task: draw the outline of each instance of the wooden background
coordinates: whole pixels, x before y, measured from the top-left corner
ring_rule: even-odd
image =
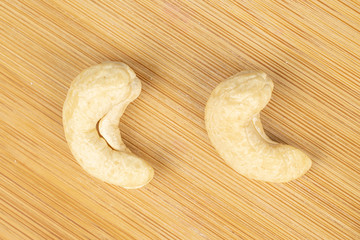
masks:
[[[4,1],[0,2],[0,210],[0,239],[275,239],[360,239],[360,163],[360,71],[360,3],[356,1],[277,0],[271,1],[240,0],[236,1],[80,1]],[[101,182],[85,173],[72,156],[64,138],[61,115],[63,102],[72,79],[84,68],[108,60],[123,61],[131,66],[143,82],[142,94],[127,110],[122,119],[121,130],[126,143],[132,151],[150,162],[156,171],[153,181],[141,190],[127,190]],[[313,160],[313,166],[306,176],[287,184],[271,184],[246,179],[224,164],[210,144],[204,126],[204,106],[213,88],[224,79],[243,69],[259,69],[269,74],[275,82],[273,97],[263,113],[264,127],[272,139],[293,145],[306,151]]]

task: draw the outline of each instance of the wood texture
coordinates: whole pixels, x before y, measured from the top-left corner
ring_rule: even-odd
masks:
[[[360,43],[360,4],[356,1],[275,0],[208,1],[19,1],[0,1],[0,239],[360,239],[360,164],[360,86],[359,79]],[[156,172],[153,182],[139,190],[127,190],[100,182],[86,174],[72,157],[64,137],[61,119],[62,105],[71,81],[83,68],[108,60],[124,61],[134,69],[144,84],[142,94],[126,111],[121,124],[121,130],[126,143],[132,151],[151,162]],[[204,107],[212,89],[222,80],[243,69],[259,69],[268,73],[276,83],[273,97],[263,114],[264,127],[272,139],[293,145],[306,151],[313,160],[313,166],[309,173],[300,179],[286,184],[270,184],[246,179],[224,164],[210,144],[204,126]]]

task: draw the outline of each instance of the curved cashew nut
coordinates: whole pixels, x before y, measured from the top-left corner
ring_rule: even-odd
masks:
[[[243,71],[233,76],[219,84],[213,91],[207,103],[205,113],[205,121],[206,127],[210,140],[220,155],[225,161],[229,165],[238,172],[249,178],[272,182],[287,182],[295,179],[301,176],[307,172],[311,166],[312,162],[303,152],[291,146],[277,143],[270,140],[264,132],[260,119],[260,112],[267,104],[270,100],[273,87],[273,82],[265,73],[253,71]]]
[[[151,166],[145,161],[130,152],[122,141],[118,127],[120,118],[128,104],[138,97],[141,91],[141,82],[136,76],[133,70],[124,63],[112,62],[106,62],[89,68],[80,73],[73,81],[68,92],[63,108],[63,124],[67,141],[74,156],[82,167],[90,174],[106,182],[128,188],[138,188],[144,186],[152,179],[154,172]]]

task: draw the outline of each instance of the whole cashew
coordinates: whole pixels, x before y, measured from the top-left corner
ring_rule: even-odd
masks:
[[[141,187],[147,184],[152,178],[154,174],[153,168],[145,161],[135,155],[126,147],[121,138],[118,126],[121,117],[128,104],[138,97],[141,91],[141,83],[131,68],[124,63],[112,62],[107,62],[90,67],[79,74],[72,83],[68,92],[63,108],[63,124],[67,141],[74,156],[81,166],[90,174],[106,182],[118,185],[128,189]]]
[[[206,127],[210,140],[220,155],[225,161],[229,165],[238,172],[249,178],[271,182],[287,182],[295,179],[306,173],[310,168],[312,164],[311,160],[301,151],[291,146],[277,143],[269,139],[264,132],[260,118],[260,112],[267,104],[270,100],[273,88],[273,82],[265,73],[254,71],[243,71],[233,76],[219,84],[213,91],[207,103],[205,113],[205,121]]]

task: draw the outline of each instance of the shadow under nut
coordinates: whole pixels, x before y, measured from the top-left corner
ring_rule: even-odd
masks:
[[[310,169],[312,162],[308,156],[300,150],[288,145],[276,143],[269,138],[264,132],[260,119],[260,113],[270,100],[273,88],[273,82],[265,73],[256,71],[243,71],[233,76],[219,84],[213,91],[206,105],[205,114],[205,122],[207,131],[211,142],[219,154],[225,161],[231,167],[241,174],[249,178],[259,180],[271,182],[287,182],[298,178],[304,174]]]
[[[150,182],[154,174],[153,168],[144,160],[138,157],[129,150],[122,141],[119,128],[118,127],[120,119],[128,104],[138,97],[141,91],[141,82],[136,76],[132,69],[123,63],[115,62],[106,62],[101,64],[90,67],[79,74],[72,83],[68,92],[63,108],[63,123],[66,139],[72,153],[81,166],[91,175],[100,179],[100,180],[126,188],[139,188]]]

